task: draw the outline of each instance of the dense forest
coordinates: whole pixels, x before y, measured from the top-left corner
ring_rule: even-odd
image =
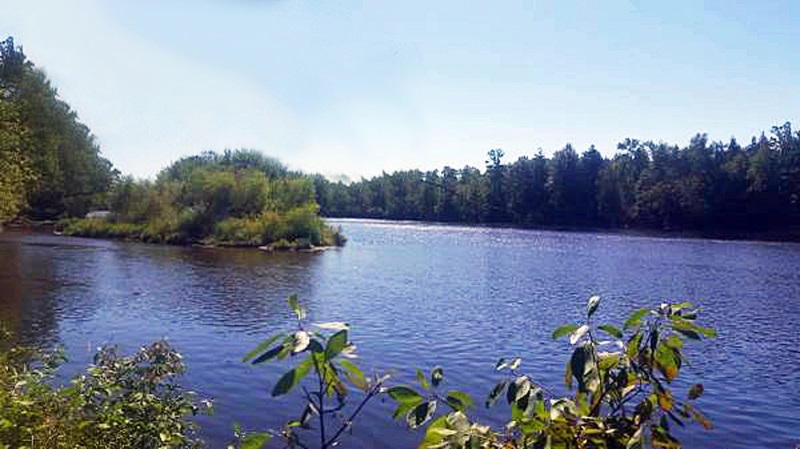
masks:
[[[593,146],[580,154],[569,144],[548,158],[540,151],[531,157],[522,157],[510,164],[503,161],[504,152],[499,149],[489,151],[484,172],[475,167],[453,168],[423,172],[418,170],[398,171],[349,184],[330,182],[319,176],[315,182],[323,214],[333,217],[358,217],[476,223],[503,223],[527,226],[591,227],[750,232],[796,231],[800,220],[800,135],[786,123],[742,146],[733,138],[727,143],[709,141],[707,134],[698,134],[683,148],[665,143],[627,139],[618,145],[618,153],[607,159]]]
[[[10,37],[0,44],[0,223],[21,215],[38,220],[80,215],[103,204],[105,192],[109,190],[117,175],[110,162],[101,156],[99,147],[87,126],[80,122],[76,113],[69,105],[58,97],[57,91],[49,82],[44,72],[27,59],[21,48]]]

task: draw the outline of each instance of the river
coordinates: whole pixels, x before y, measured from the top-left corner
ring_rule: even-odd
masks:
[[[61,372],[65,377],[87,366],[96,347],[108,341],[128,351],[165,336],[184,356],[189,368],[183,383],[201,396],[215,399],[215,417],[199,419],[211,448],[223,447],[231,438],[234,420],[248,429],[274,428],[302,411],[288,398],[270,398],[271,386],[288,367],[280,363],[252,366],[241,363],[241,356],[277,329],[285,329],[290,317],[284,298],[297,291],[314,321],[348,321],[364,365],[370,370],[394,370],[398,382],[409,381],[415,368],[444,367],[445,385],[471,392],[480,404],[499,377],[492,367],[499,357],[522,356],[522,368],[541,382],[563,391],[562,374],[568,351],[566,341],[553,342],[549,336],[557,325],[580,319],[587,298],[596,293],[604,299],[598,314],[605,321],[620,321],[636,307],[658,305],[664,300],[690,300],[702,306],[701,322],[719,330],[717,339],[689,345],[690,364],[680,373],[690,382],[704,382],[707,391],[697,404],[714,422],[714,430],[705,432],[699,425],[681,434],[687,448],[795,447],[800,441],[800,249],[797,244],[664,238],[610,234],[500,229],[357,220],[334,220],[350,239],[346,247],[318,254],[264,253],[255,250],[186,248],[19,233],[0,233],[0,318],[26,342],[46,346],[64,344],[70,359]],[[415,447],[421,436],[392,421],[389,403],[372,403],[345,442],[346,448]],[[480,409],[477,415],[496,420],[504,414]]]

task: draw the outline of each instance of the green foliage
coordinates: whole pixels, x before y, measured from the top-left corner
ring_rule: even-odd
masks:
[[[479,223],[509,223],[528,226],[606,227],[613,228],[639,227],[666,230],[681,230],[759,232],[795,230],[800,222],[800,135],[787,124],[772,128],[772,137],[762,135],[743,148],[733,139],[729,143],[709,142],[706,134],[697,134],[685,147],[628,139],[620,143],[616,154],[606,159],[594,146],[580,154],[569,144],[546,159],[541,151],[532,157],[524,156],[510,163],[502,163],[503,150],[490,149],[484,173],[473,167],[423,172],[416,170],[397,171],[352,183],[332,182],[316,177],[317,195],[323,215],[330,216]]]
[[[300,400],[302,404],[300,416],[287,422],[282,429],[265,432],[243,433],[240,428],[235,432],[236,440],[230,447],[244,449],[260,449],[266,441],[275,436],[283,438],[289,447],[310,447],[309,439],[313,438],[321,449],[333,447],[339,445],[346,432],[351,432],[355,420],[366,404],[383,392],[388,375],[367,377],[355,363],[355,346],[349,339],[350,326],[342,322],[308,323],[306,310],[299,301],[296,294],[286,300],[297,321],[292,331],[274,334],[244,356],[243,361],[256,365],[274,360],[289,360],[295,365],[282,375],[272,388],[271,396],[281,396],[301,388]]]
[[[58,95],[43,72],[35,67],[10,37],[0,44],[0,201],[0,222],[23,212],[37,219],[50,219],[65,216],[82,216],[91,209],[103,204],[106,193],[117,175],[110,162],[101,156],[99,148],[88,128],[78,120],[77,114]]]
[[[45,354],[29,348],[9,346],[0,338],[0,411],[0,448],[39,449],[66,448],[134,448],[138,449],[201,448],[195,425],[187,418],[198,413],[211,410],[209,401],[194,401],[193,395],[182,390],[175,380],[185,369],[181,356],[162,341],[143,348],[132,356],[122,357],[111,347],[101,348],[87,371],[73,379],[69,387],[53,387],[53,375],[64,356],[59,352]]]
[[[487,409],[504,396],[511,409],[511,417],[502,429],[494,429],[469,419],[467,405],[472,403],[467,395],[451,393],[442,402],[442,396],[431,392],[428,383],[420,381],[422,393],[409,387],[394,387],[387,392],[398,404],[394,417],[405,414],[408,425],[413,428],[429,422],[421,448],[624,448],[678,448],[682,445],[671,432],[671,425],[685,426],[686,422],[696,422],[708,429],[712,425],[692,402],[702,395],[704,388],[700,383],[691,387],[685,400],[679,400],[670,387],[678,376],[686,358],[683,350],[684,338],[699,339],[716,336],[715,332],[696,323],[698,309],[689,303],[664,304],[654,309],[644,309],[634,312],[623,327],[630,332],[626,339],[618,327],[609,324],[593,325],[593,318],[600,304],[600,297],[594,296],[588,300],[585,322],[560,326],[553,334],[554,339],[568,337],[573,350],[565,370],[565,382],[571,389],[575,380],[575,396],[559,397],[533,377],[520,371],[521,359],[500,360],[495,369],[508,373],[490,392],[486,401]],[[437,402],[447,404],[450,408],[437,418],[433,417]],[[605,331],[613,340],[598,340],[597,330]]]
[[[319,216],[319,208],[314,199],[314,185],[310,178],[278,168],[278,162],[248,150],[227,151],[221,155],[211,152],[195,157],[182,159],[160,173],[155,182],[135,180],[129,177],[123,178],[114,186],[109,196],[109,205],[112,215],[109,220],[88,219],[63,221],[59,227],[65,234],[93,237],[125,238],[155,243],[171,243],[182,244],[194,242],[227,246],[254,246],[269,245],[274,249],[308,249],[319,246],[341,246],[346,242],[340,230],[330,228]]]

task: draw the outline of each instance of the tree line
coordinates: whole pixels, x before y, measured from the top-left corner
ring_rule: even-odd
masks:
[[[21,214],[36,219],[51,219],[66,215],[81,215],[103,203],[104,197],[118,174],[110,162],[101,155],[99,146],[87,126],[80,122],[76,113],[68,104],[59,98],[57,90],[51,85],[44,72],[27,59],[21,47],[15,45],[13,37],[0,42],[0,223]]]
[[[331,182],[321,177],[316,178],[317,195],[324,216],[346,217],[548,226],[718,231],[795,231],[800,221],[800,135],[787,123],[772,128],[769,135],[763,133],[742,147],[733,137],[729,142],[710,141],[707,134],[696,134],[684,148],[662,142],[644,141],[628,138],[619,144],[613,157],[604,157],[593,145],[580,154],[570,143],[547,158],[542,151],[506,164],[502,149],[489,150],[484,171],[470,165],[460,169],[445,167],[440,171],[401,170],[352,183]]]

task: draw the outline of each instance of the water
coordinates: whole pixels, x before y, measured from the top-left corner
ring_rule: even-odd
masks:
[[[688,447],[762,447],[791,448],[800,442],[800,330],[800,244],[671,239],[587,233],[572,233],[339,220],[350,240],[346,248],[319,254],[267,254],[252,250],[184,248],[29,234],[0,234],[0,317],[28,342],[45,345],[64,344],[70,356],[64,376],[86,367],[97,345],[112,341],[128,351],[165,336],[183,353],[190,368],[184,383],[202,396],[215,398],[216,416],[201,419],[210,447],[223,447],[230,439],[234,420],[251,429],[273,428],[302,411],[288,399],[272,399],[268,393],[286,365],[242,365],[240,357],[290,319],[284,298],[297,291],[315,320],[350,322],[364,364],[371,370],[395,370],[400,382],[409,379],[415,368],[444,367],[446,385],[473,393],[480,403],[498,378],[492,367],[499,356],[522,355],[524,370],[560,392],[567,343],[550,341],[549,335],[557,325],[580,318],[587,297],[597,293],[604,299],[598,314],[606,321],[619,321],[635,307],[656,305],[665,299],[693,301],[702,305],[705,323],[718,329],[718,339],[690,346],[691,365],[681,375],[707,386],[698,406],[714,421],[715,429],[709,433],[696,426],[682,436]],[[345,447],[414,447],[421,436],[390,420],[389,402],[370,405]],[[497,420],[504,413],[479,411],[479,416]]]

